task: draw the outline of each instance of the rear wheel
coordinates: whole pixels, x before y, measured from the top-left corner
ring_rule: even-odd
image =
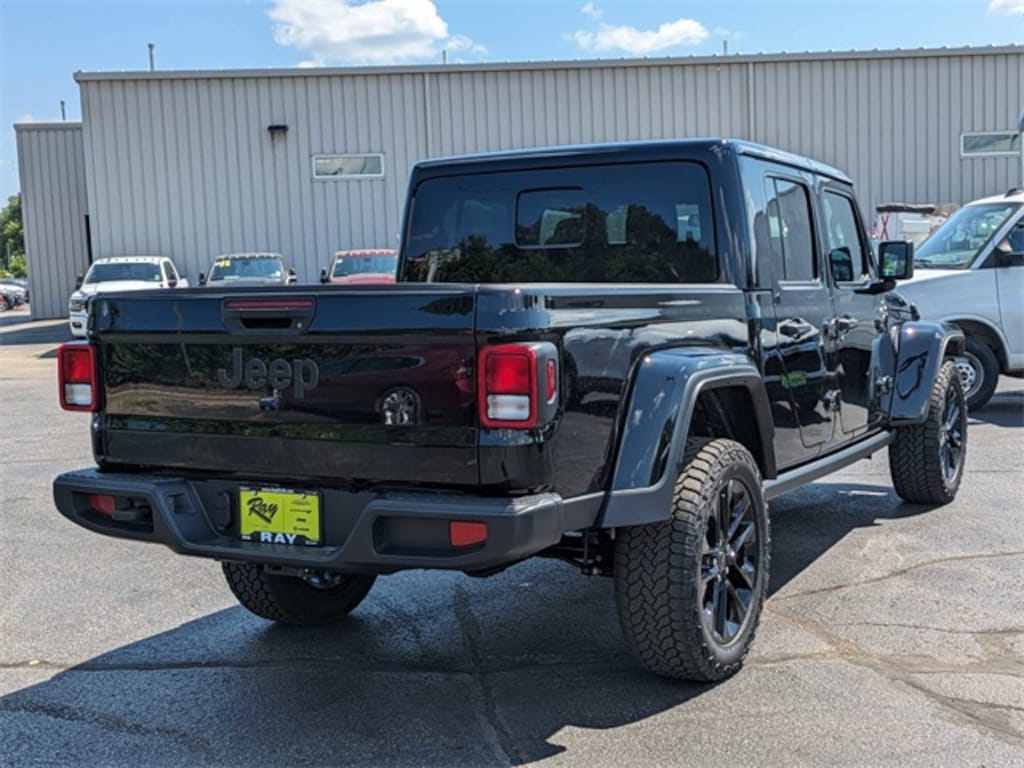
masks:
[[[897,428],[895,440],[889,447],[890,472],[896,492],[906,501],[931,504],[944,504],[953,500],[961,483],[967,446],[967,408],[962,380],[953,361],[947,360],[943,364],[933,384],[926,419],[923,423]]]
[[[968,410],[976,410],[982,408],[991,398],[998,384],[999,364],[994,351],[985,341],[975,336],[967,336],[964,353],[954,359],[958,371],[963,385]]]
[[[292,625],[311,626],[339,621],[358,606],[370,590],[376,578],[372,575],[346,574],[318,571],[305,571],[301,577],[268,572],[262,566],[246,563],[223,562],[223,570],[229,587],[240,603],[254,614],[270,620]]]
[[[767,591],[770,542],[769,522],[758,467],[749,452],[740,444],[726,439],[690,439],[683,468],[677,480],[670,518],[664,522],[621,529],[616,538],[615,567],[616,601],[626,641],[645,668],[659,675],[706,682],[721,680],[738,671],[751,645]]]

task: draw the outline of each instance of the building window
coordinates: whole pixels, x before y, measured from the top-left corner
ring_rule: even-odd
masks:
[[[382,154],[348,154],[344,155],[314,155],[313,160],[313,175],[315,179],[352,179],[372,177],[380,177],[384,175]]]
[[[987,132],[967,133],[961,134],[961,157],[970,157],[1017,156],[1020,152],[1020,134],[1012,131],[1003,131],[999,132]]]

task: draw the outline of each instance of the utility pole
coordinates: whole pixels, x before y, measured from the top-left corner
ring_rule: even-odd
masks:
[[[149,70],[153,72],[155,68],[154,55],[155,44],[151,42],[148,43],[149,59]]]
[[[61,119],[62,121],[66,121],[65,103],[65,100],[60,100],[61,114]]]

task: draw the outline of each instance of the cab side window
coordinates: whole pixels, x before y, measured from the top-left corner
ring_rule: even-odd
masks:
[[[851,282],[861,282],[868,273],[868,265],[859,231],[853,200],[847,196],[826,190],[823,196],[824,221],[829,258],[834,280],[838,283]]]
[[[768,201],[766,207],[767,233],[777,280],[807,282],[817,279],[817,269],[808,192],[803,185],[779,178],[767,178],[766,183],[766,194]]]

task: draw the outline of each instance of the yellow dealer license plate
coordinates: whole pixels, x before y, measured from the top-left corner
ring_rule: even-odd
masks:
[[[318,494],[274,488],[241,488],[240,493],[240,535],[243,540],[265,543],[316,546],[321,545],[320,498]]]

